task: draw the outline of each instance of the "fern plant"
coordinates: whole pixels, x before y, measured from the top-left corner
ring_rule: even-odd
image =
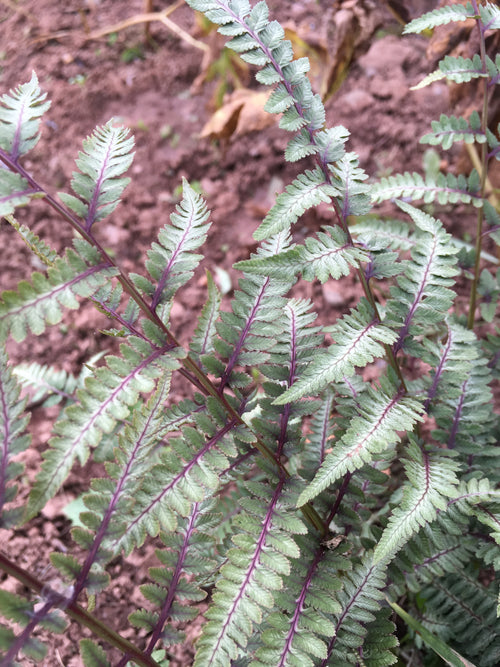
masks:
[[[169,647],[183,640],[182,628],[196,617],[206,598],[203,629],[196,645],[195,666],[266,666],[432,664],[432,650],[451,664],[493,666],[500,662],[498,575],[500,560],[499,419],[491,400],[498,383],[498,320],[491,296],[499,293],[498,275],[482,246],[498,240],[499,213],[488,200],[487,177],[489,161],[500,158],[499,130],[488,126],[488,103],[500,79],[500,57],[486,54],[486,35],[500,28],[500,9],[490,2],[442,7],[408,24],[405,32],[418,32],[455,21],[475,21],[481,52],[471,60],[447,57],[423,84],[442,78],[463,84],[475,77],[483,81],[483,109],[467,118],[441,116],[421,141],[447,149],[459,140],[478,145],[482,168],[466,177],[442,174],[434,181],[406,173],[370,184],[354,153],[346,152],[347,128],[326,128],[323,101],[310,89],[307,58],[295,59],[282,27],[270,19],[265,1],[251,7],[246,0],[188,0],[214,24],[246,62],[258,67],[257,81],[273,88],[266,108],[291,135],[284,158],[307,163],[307,168],[287,187],[255,233],[258,250],[236,266],[243,274],[229,311],[221,311],[221,297],[210,275],[205,303],[188,347],[181,346],[169,320],[173,302],[198,265],[211,220],[203,199],[184,181],[182,200],[148,252],[143,274],[126,274],[98,241],[99,223],[115,209],[128,182],[124,175],[133,158],[133,142],[127,130],[108,122],[83,143],[69,192],[56,198],[23,167],[23,157],[35,148],[48,104],[35,76],[0,99],[0,211],[48,268],[0,297],[0,338],[23,344],[29,334],[40,335],[85,297],[110,318],[109,334],[122,340],[118,354],[102,353],[75,378],[34,362],[16,367],[0,352],[0,500],[2,528],[12,531],[30,521],[60,489],[76,462],[105,462],[83,498],[85,508],[72,532],[75,552],[44,554],[60,575],[59,588],[40,579],[0,551],[0,569],[23,584],[30,596],[0,591],[2,666],[43,659],[46,649],[37,629],[63,633],[67,616],[94,633],[79,646],[85,666],[110,665],[110,646],[122,653],[114,664],[169,665]],[[149,570],[151,582],[141,588],[146,608],[133,611],[128,620],[146,640],[128,641],[93,612],[95,599],[110,585],[109,562],[135,550],[156,537],[158,565]],[[318,326],[312,302],[294,297],[295,282],[337,280],[355,272],[363,295],[356,307],[333,323]],[[17,493],[26,482],[20,458],[29,445],[25,390],[32,400],[61,406],[43,462],[29,493]],[[39,196],[76,231],[74,245],[61,256],[14,218],[15,210]],[[427,210],[409,204],[414,201],[469,205],[477,217],[475,247],[467,249]],[[331,206],[333,222],[299,244],[292,228],[303,213],[324,201]],[[370,213],[373,202],[397,198],[402,220],[385,221]],[[177,402],[176,383],[180,376],[194,387],[191,396]],[[457,276],[467,288],[468,308],[457,297]],[[364,369],[378,367],[380,376],[370,381]]]

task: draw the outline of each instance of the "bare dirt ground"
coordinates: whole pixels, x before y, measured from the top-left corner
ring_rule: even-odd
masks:
[[[283,189],[305,165],[285,165],[282,155],[288,138],[273,121],[264,122],[253,97],[246,105],[248,116],[235,127],[236,116],[225,115],[225,122],[217,128],[213,116],[225,82],[230,95],[235,85],[258,92],[251,70],[237,70],[238,81],[231,77],[228,67],[209,82],[209,67],[220,59],[222,42],[213,32],[205,33],[201,20],[182,2],[169,17],[198,42],[193,45],[158,22],[151,23],[147,37],[143,23],[107,32],[115,24],[146,11],[148,3],[141,0],[73,0],[63,3],[52,0],[0,0],[0,93],[28,80],[34,70],[53,105],[44,120],[42,138],[35,151],[26,158],[25,167],[52,192],[67,190],[81,141],[98,125],[115,116],[132,129],[136,142],[136,154],[122,205],[100,226],[100,239],[126,269],[140,272],[145,253],[178,200],[182,177],[197,183],[205,194],[214,222],[201,267],[172,312],[174,333],[186,342],[206,296],[205,269],[210,270],[229,291],[237,285],[238,274],[231,268],[234,262],[248,257],[256,245],[251,235],[271,206],[275,193]],[[351,133],[349,148],[359,153],[362,168],[373,178],[405,170],[421,171],[424,149],[417,141],[440,112],[459,114],[472,100],[451,98],[445,82],[411,93],[409,88],[435,67],[436,60],[454,45],[444,32],[430,40],[419,36],[401,37],[401,25],[387,5],[391,4],[406,19],[438,6],[437,0],[405,0],[389,3],[372,0],[301,1],[269,0],[271,15],[285,24],[299,55],[311,55],[313,83],[317,90],[339,80],[338,71],[347,64],[347,78],[326,103],[328,125],[345,125]],[[92,465],[75,470],[58,497],[29,526],[0,536],[6,552],[44,581],[49,581],[54,572],[47,568],[48,554],[54,549],[65,551],[71,543],[70,524],[62,509],[82,492],[92,474]],[[13,361],[28,359],[74,371],[99,350],[111,348],[113,341],[99,332],[107,323],[88,303],[41,338],[32,337],[21,347],[8,344]],[[147,568],[155,563],[152,543],[148,543],[131,558],[112,562],[113,586],[98,599],[95,612],[128,638],[134,638],[126,616],[143,601],[137,586],[147,580]],[[38,266],[8,223],[0,221],[0,289],[11,289]],[[355,280],[301,286],[301,295],[314,299],[324,323],[332,321],[356,302],[359,292]],[[72,230],[41,201],[18,214],[18,218],[59,250],[71,244]],[[27,460],[27,474],[33,476],[48,438],[55,409],[34,408],[31,427],[34,443]],[[72,624],[67,634],[52,644],[45,665],[79,666],[78,641],[83,632]],[[321,207],[297,224],[297,239],[333,219],[328,207]],[[196,624],[187,629],[188,641],[172,652],[172,666],[191,665],[193,640],[199,630]],[[441,166],[455,171],[469,168],[458,151]],[[342,21],[347,21],[347,34],[356,35],[341,49]],[[464,50],[476,47],[467,31],[459,36]],[[155,0],[151,10],[162,11],[170,4],[165,0]],[[11,590],[19,585],[6,578],[1,585]],[[460,220],[461,228],[467,229],[468,219]]]

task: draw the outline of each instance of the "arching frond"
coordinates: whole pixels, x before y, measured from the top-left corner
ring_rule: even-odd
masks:
[[[241,532],[233,534],[234,547],[227,552],[227,562],[221,569],[221,578],[217,583],[212,606],[206,614],[208,621],[203,629],[194,663],[196,667],[221,666],[238,657],[244,651],[255,624],[262,623],[263,611],[274,607],[274,592],[283,587],[283,576],[291,571],[290,559],[299,557],[299,549],[293,535],[305,533],[307,529],[292,509],[295,495],[282,477],[274,486],[253,482],[247,484],[251,495],[241,499],[243,512],[234,519]]]
[[[400,207],[410,215],[422,233],[412,251],[411,261],[407,263],[403,275],[398,278],[396,286],[391,289],[391,297],[386,308],[387,312],[385,320],[388,325],[399,326],[398,338],[393,348],[396,353],[404,347],[416,355],[418,350],[413,351],[412,341],[415,336],[425,334],[426,328],[441,321],[444,315],[452,305],[455,294],[450,288],[454,285],[453,277],[458,273],[456,266],[456,256],[458,249],[450,241],[450,237],[443,229],[441,223],[430,216],[406,203],[400,202]]]
[[[153,244],[149,251],[146,266],[153,282],[137,275],[133,276],[136,286],[151,299],[151,304],[154,309],[159,309],[163,306],[167,306],[167,316],[169,311],[168,305],[177,290],[191,278],[202,257],[194,252],[204,243],[211,224],[208,220],[209,214],[204,199],[183,179],[183,198],[170,217],[170,223],[161,229],[158,235],[158,242]]]
[[[439,121],[435,120],[431,121],[432,132],[425,135],[420,139],[421,143],[432,145],[442,145],[443,149],[447,150],[456,142],[464,142],[470,144],[475,142],[480,144],[486,142],[487,138],[485,133],[481,128],[481,120],[477,111],[473,111],[468,121],[461,117],[441,115]]]
[[[110,356],[106,358],[107,366],[96,369],[95,374],[85,380],[85,391],[77,392],[78,403],[71,405],[64,410],[55,425],[56,435],[51,439],[49,449],[44,452],[44,462],[30,496],[27,512],[28,516],[33,516],[52,497],[66,477],[76,458],[83,465],[87,459],[91,448],[97,446],[103,433],[111,431],[117,422],[129,416],[129,406],[133,405],[141,392],[150,392],[154,387],[154,380],[167,371],[178,367],[178,357],[183,356],[183,351],[176,349],[170,351],[168,347],[162,348],[152,348],[146,341],[136,338],[130,337],[127,344],[121,344],[121,357]]]
[[[314,169],[301,174],[278,196],[275,204],[254,234],[255,240],[264,240],[284,230],[288,230],[299,218],[305,211],[323,202],[329,202],[333,196],[337,196],[341,193],[326,181],[323,172],[319,169]]]

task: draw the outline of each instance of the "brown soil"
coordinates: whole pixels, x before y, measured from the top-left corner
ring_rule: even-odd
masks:
[[[83,138],[114,115],[134,130],[137,151],[131,171],[132,180],[118,209],[101,225],[99,238],[127,270],[141,271],[143,256],[176,203],[182,177],[200,182],[214,220],[201,268],[182,295],[172,314],[174,334],[186,342],[206,296],[205,270],[230,272],[233,288],[238,282],[232,263],[247,257],[256,245],[251,235],[271,205],[275,192],[284,188],[304,165],[285,165],[282,156],[288,137],[274,124],[261,130],[213,141],[198,135],[215,110],[213,104],[220,80],[202,82],[202,52],[157,23],[151,24],[149,41],[145,41],[144,25],[137,25],[98,39],[88,39],[88,35],[146,10],[142,0],[73,0],[63,3],[52,0],[0,0],[0,89],[2,93],[29,79],[34,69],[53,104],[44,121],[41,141],[23,165],[51,191],[68,190],[75,159]],[[400,37],[400,26],[383,2],[364,0],[356,4],[364,11],[366,34],[357,45],[345,82],[326,104],[328,125],[344,124],[351,132],[350,150],[358,151],[363,168],[373,177],[406,170],[421,170],[423,150],[417,140],[427,129],[430,120],[449,110],[449,91],[443,82],[413,93],[408,90],[436,65],[425,56],[429,41],[420,36]],[[10,534],[0,531],[7,555],[47,583],[55,573],[48,565],[48,555],[53,549],[65,551],[71,547],[70,523],[61,510],[82,492],[93,473],[91,465],[75,470],[61,492],[35,520]],[[74,371],[100,349],[111,349],[113,342],[99,332],[107,323],[88,303],[66,317],[63,324],[39,338],[30,337],[23,346],[8,345],[13,361],[28,359]],[[147,580],[147,568],[155,563],[153,544],[147,544],[126,561],[115,560],[110,568],[114,585],[98,599],[96,613],[128,638],[135,638],[126,616],[144,602],[137,586]],[[352,2],[270,0],[271,14],[288,26],[307,43],[316,48],[315,86],[326,73],[318,45],[332,45],[335,12],[356,5]],[[2,220],[0,227],[2,254],[0,289],[10,289],[38,267],[11,227]],[[351,279],[341,283],[303,285],[301,294],[314,299],[323,322],[331,322],[358,300],[359,286]],[[17,217],[59,250],[71,243],[72,231],[41,201],[19,212]],[[34,444],[25,462],[30,480],[37,469],[57,410],[34,408],[31,428]],[[52,642],[44,665],[79,666],[78,639],[89,634],[72,624],[68,633]],[[213,34],[204,37],[192,11],[183,4],[170,16],[182,29],[208,44],[216,55],[220,44]],[[330,210],[321,207],[297,224],[297,239],[331,220]],[[199,628],[197,624],[187,629],[189,642],[172,651],[172,666],[191,665],[193,640]],[[433,0],[407,0],[401,4],[412,17],[439,4]],[[257,88],[249,73],[241,73],[242,82],[251,88]],[[4,579],[2,586],[10,590],[21,589],[13,579]],[[166,1],[156,0],[154,10],[165,9]]]

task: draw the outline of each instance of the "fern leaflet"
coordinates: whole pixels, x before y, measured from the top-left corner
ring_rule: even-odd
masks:
[[[81,172],[74,172],[71,184],[74,191],[80,198],[64,193],[59,193],[61,200],[80,217],[84,219],[84,228],[88,233],[91,229],[93,224],[108,216],[117,206],[123,191],[130,180],[129,178],[119,178],[131,165],[133,158],[132,150],[134,143],[133,139],[129,135],[129,130],[114,126],[110,120],[106,125],[95,129],[93,134],[83,142],[83,150],[76,161],[77,166]]]
[[[45,102],[46,94],[41,92],[36,74],[33,72],[29,82],[20,86],[9,94],[4,94],[0,99],[0,148],[4,151],[17,163],[18,158],[31,150],[39,140],[40,119],[50,106],[50,102]]]
[[[17,485],[10,483],[22,474],[24,467],[20,462],[13,462],[12,458],[28,448],[31,438],[25,432],[30,417],[24,414],[26,399],[20,401],[20,393],[21,389],[8,365],[5,350],[0,347],[0,431],[2,435],[0,445],[0,526],[6,528],[16,524],[22,515],[22,507],[6,509],[5,504],[15,500],[17,493]]]
[[[374,456],[400,440],[399,431],[411,431],[416,421],[421,421],[421,407],[417,401],[398,392],[394,394],[391,385],[384,384],[379,391],[369,388],[364,396],[360,411],[360,416],[353,418],[351,425],[332,451],[326,458],[313,480],[301,494],[299,498],[299,506],[315,497],[347,472],[353,472],[372,460]]]
[[[392,344],[395,340],[395,333],[372,318],[370,305],[365,301],[361,301],[358,308],[338,321],[334,326],[327,329],[331,334],[335,342],[325,350],[320,349],[295,384],[276,400],[277,403],[284,403],[298,399],[306,395],[315,395],[320,392],[331,383],[339,381],[354,374],[355,367],[363,367],[372,362],[375,358],[384,356],[385,352],[383,344]]]
[[[433,454],[423,449],[414,441],[410,439],[410,444],[406,449],[408,457],[405,462],[405,469],[409,483],[403,486],[403,496],[401,502],[394,509],[391,517],[374,552],[374,561],[389,559],[425,524],[434,521],[439,510],[445,510],[447,505],[447,497],[452,497],[456,495],[458,480],[455,473],[458,466],[453,460],[437,452]]]
[[[28,333],[28,329],[36,335],[43,334],[47,324],[56,324],[62,319],[62,307],[73,309],[79,308],[77,297],[89,297],[115,274],[116,270],[103,262],[98,251],[92,246],[81,239],[75,239],[74,243],[76,250],[68,249],[64,258],[55,259],[53,265],[48,268],[47,276],[36,272],[32,274],[32,284],[22,280],[17,291],[6,291],[1,294],[0,307],[0,339],[10,333],[17,342],[23,341]]]

